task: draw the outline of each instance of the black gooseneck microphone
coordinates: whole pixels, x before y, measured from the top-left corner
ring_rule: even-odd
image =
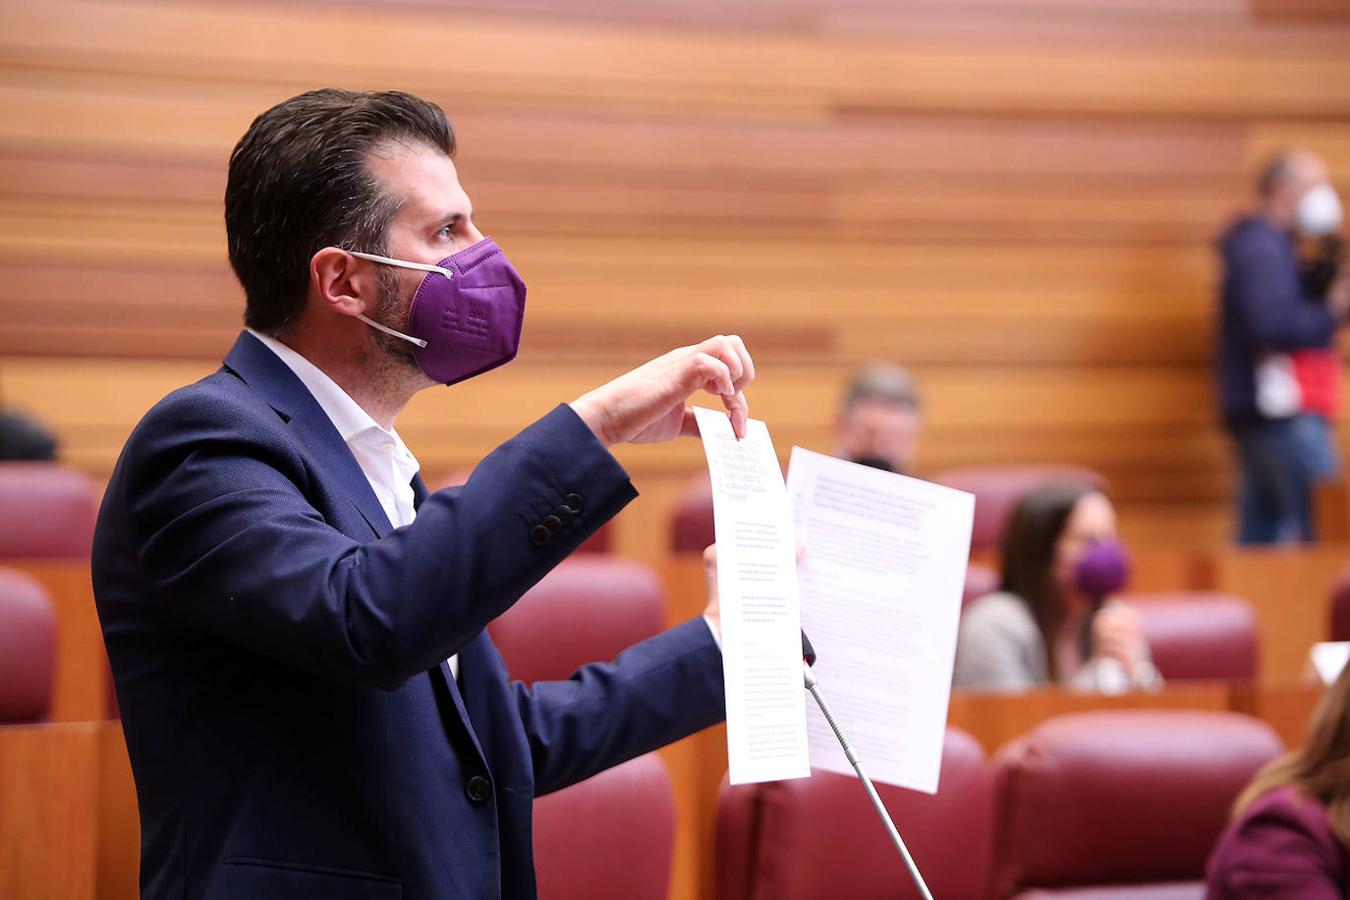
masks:
[[[934,899],[873,784],[862,768],[860,761],[819,691],[817,682],[811,669],[818,657],[803,628],[801,632],[804,679],[806,688],[815,699],[825,718],[835,734],[848,760],[857,773],[877,813],[882,820],[914,883],[924,900]]]

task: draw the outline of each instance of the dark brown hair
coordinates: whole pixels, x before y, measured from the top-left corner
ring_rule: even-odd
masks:
[[[1234,805],[1234,814],[1239,815],[1258,798],[1269,791],[1288,785],[1295,785],[1302,795],[1324,805],[1333,832],[1343,845],[1350,847],[1350,665],[1347,665],[1323,696],[1309,724],[1304,746],[1270,763],[1262,769],[1240,795]]]
[[[402,91],[360,92],[330,88],[311,91],[279,103],[256,118],[231,153],[225,199],[225,219],[230,262],[246,294],[245,325],[265,333],[283,332],[303,309],[312,256],[326,246],[383,253],[388,225],[402,200],[388,194],[366,168],[367,155],[384,142],[401,141],[421,143],[453,156],[455,135],[440,107]]]
[[[1075,506],[1082,497],[1101,492],[1090,485],[1075,483],[1053,483],[1036,488],[1026,494],[1016,506],[1004,537],[1001,590],[1017,596],[1026,603],[1045,642],[1048,671],[1052,681],[1059,679],[1055,649],[1057,636],[1066,615],[1065,603],[1053,573],[1057,545]]]

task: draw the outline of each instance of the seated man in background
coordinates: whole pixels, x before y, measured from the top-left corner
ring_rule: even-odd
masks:
[[[908,370],[898,364],[886,362],[868,362],[858,368],[849,381],[836,422],[836,456],[858,463],[902,474],[913,474],[922,430],[921,402],[914,381]]]
[[[1323,162],[1311,152],[1292,151],[1279,154],[1263,169],[1258,182],[1259,205],[1254,212],[1237,220],[1222,236],[1220,248],[1224,268],[1218,338],[1217,374],[1223,422],[1234,439],[1239,467],[1237,540],[1245,545],[1314,540],[1312,496],[1316,484],[1337,474],[1340,464],[1329,421],[1339,411],[1341,364],[1332,340],[1350,310],[1350,280],[1346,272],[1334,273],[1340,257],[1336,246],[1342,219],[1340,203]],[[1299,239],[1332,246],[1321,253],[1332,255],[1305,271],[1298,253]]]
[[[707,613],[561,682],[512,683],[484,628],[637,494],[609,446],[697,433],[687,399],[701,389],[720,395],[740,436],[749,414],[742,391],[755,374],[741,340],[721,336],[671,352],[554,410],[483,459],[463,486],[428,494],[393,420],[417,391],[470,378],[515,357],[524,313],[525,286],[499,246],[479,232],[453,162],[455,137],[440,107],[405,93],[318,90],[282,102],[257,118],[231,154],[225,201],[230,263],[244,288],[246,326],[218,372],[172,393],[147,414],[126,443],[105,495],[93,547],[93,582],[137,788],[142,828],[141,888],[145,898],[415,897],[531,899],[536,894],[531,841],[533,799],[714,723],[725,714],[714,599]]]
[[[56,459],[57,443],[55,437],[50,431],[33,419],[19,414],[0,412],[0,461],[52,461]]]
[[[1131,608],[1097,592],[1094,575],[1082,563],[1091,549],[1099,568],[1102,555],[1124,556],[1117,539],[1115,510],[1105,495],[1090,487],[1072,484],[1052,484],[1028,492],[1015,509],[1004,539],[1000,590],[973,601],[963,612],[959,628],[953,679],[954,688],[975,691],[1014,692],[1057,683],[1084,690],[1118,693],[1134,688],[1150,689],[1162,685],[1136,614]]]

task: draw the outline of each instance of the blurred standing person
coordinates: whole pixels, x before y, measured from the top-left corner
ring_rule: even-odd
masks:
[[[906,368],[890,362],[870,362],[862,365],[850,378],[836,423],[836,456],[869,466],[903,474],[913,474],[922,430],[921,400],[913,378]]]
[[[1339,261],[1338,236],[1342,219],[1341,205],[1323,161],[1310,152],[1299,150],[1280,153],[1265,166],[1258,177],[1258,208],[1232,224],[1219,241],[1224,270],[1218,335],[1217,376],[1224,424],[1234,439],[1239,469],[1237,540],[1245,545],[1314,540],[1311,490],[1340,471],[1329,420],[1339,406],[1340,363],[1332,342],[1350,307],[1350,281],[1335,271]],[[1299,239],[1318,243],[1320,259],[1300,263]]]

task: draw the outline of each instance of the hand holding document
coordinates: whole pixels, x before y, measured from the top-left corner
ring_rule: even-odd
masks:
[[[712,479],[727,704],[728,758],[732,784],[806,776],[810,765],[847,774],[853,771],[818,709],[808,705],[803,685],[799,629],[804,625],[820,655],[813,672],[831,696],[835,714],[876,779],[932,793],[937,789],[958,624],[973,517],[974,497],[959,491],[794,448],[786,489],[765,423],[751,419],[745,439],[737,442],[724,413],[695,409]],[[799,546],[805,552],[800,572],[795,560]]]
[[[713,487],[715,528],[718,539],[718,585],[726,703],[730,781],[735,784],[809,776],[809,772],[793,524],[783,479],[765,423],[750,419],[744,440],[737,440],[725,413],[696,407],[695,411],[707,458]]]

